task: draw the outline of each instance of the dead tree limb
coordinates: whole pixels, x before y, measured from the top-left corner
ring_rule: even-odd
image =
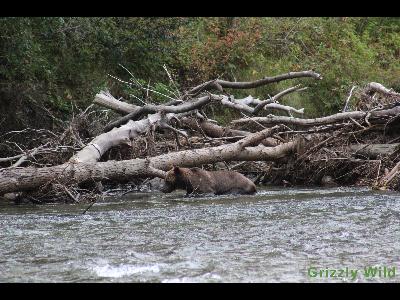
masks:
[[[23,163],[30,157],[34,156],[39,150],[41,148],[36,148],[31,151],[32,152],[27,153],[18,159],[19,160],[10,167],[10,168],[14,168],[19,166]]]
[[[241,100],[232,100],[229,96],[212,94],[190,101],[188,101],[176,106],[158,105],[149,104],[141,107],[137,107],[132,110],[132,107],[124,106],[124,107],[116,105],[118,100],[114,99],[111,104],[105,102],[104,95],[96,95],[96,99],[102,97],[101,101],[96,100],[96,103],[113,109],[115,108],[119,111],[123,110],[131,112],[126,115],[104,127],[104,131],[107,132],[114,128],[126,123],[130,120],[136,120],[144,116],[145,114],[161,112],[172,113],[180,113],[192,111],[201,108],[211,102],[219,102],[223,105],[230,108],[252,114],[258,113],[262,108],[269,109],[282,110],[289,113],[294,112],[301,114],[304,112],[304,109],[296,109],[292,107],[283,105],[276,103],[270,103],[269,99],[258,107],[254,108],[239,101]],[[112,95],[107,95],[108,98]]]
[[[386,189],[388,185],[400,172],[400,162],[398,162],[392,169],[392,170],[385,175],[379,182],[377,186],[378,189]]]
[[[113,110],[114,111],[123,115],[139,110],[142,107],[120,101],[114,98],[109,92],[105,91],[106,92],[101,92],[96,95],[94,101],[93,99],[93,103]]]
[[[284,106],[273,102],[276,102],[281,98],[286,95],[295,91],[301,91],[307,89],[305,88],[301,88],[301,84],[296,86],[292,87],[285,90],[277,94],[270,99],[262,101],[261,102],[257,104],[252,113],[254,115],[258,114],[259,111],[264,108],[265,109],[278,109],[285,110],[289,112],[293,111],[297,113],[302,114],[304,113],[304,109],[301,109],[297,110],[289,106]]]
[[[147,133],[150,128],[155,125],[161,121],[162,117],[160,113],[157,114],[149,115],[148,118],[142,120],[136,121],[130,121],[126,124],[118,128],[116,128],[111,131],[102,134],[96,137],[87,145],[81,150],[74,155],[70,160],[70,162],[74,163],[91,162],[95,162],[99,160],[106,151],[115,146],[125,143],[129,144],[132,140],[142,134]]]
[[[110,108],[120,113],[126,112],[128,114],[105,126],[104,131],[107,132],[114,128],[126,123],[130,120],[138,120],[146,114],[161,112],[170,113],[181,113],[199,109],[206,105],[212,101],[220,101],[221,104],[230,108],[256,115],[261,109],[267,109],[282,110],[291,115],[291,112],[295,112],[300,114],[304,113],[304,109],[296,109],[292,107],[274,103],[283,96],[295,91],[303,90],[298,84],[297,86],[289,88],[279,93],[270,99],[262,101],[254,108],[245,103],[240,100],[234,100],[232,96],[210,94],[206,96],[181,103],[180,105],[159,105],[147,104],[141,107],[125,103],[117,100],[107,92],[102,92],[96,95],[94,103]],[[177,104],[176,101],[171,104]]]
[[[185,117],[181,119],[182,125],[186,126],[194,130],[204,134],[209,137],[214,139],[223,138],[229,138],[229,141],[233,142],[242,139],[242,138],[251,134],[252,133],[248,131],[238,130],[232,129],[228,127],[223,127],[208,121],[204,119],[197,119],[189,117]],[[268,137],[260,142],[265,146],[276,146],[277,142],[275,138]]]
[[[213,138],[230,137],[242,136],[246,136],[250,134],[250,132],[246,131],[232,129],[220,126],[204,119],[197,119],[189,117],[185,117],[181,119],[181,124],[190,128],[195,131],[202,132],[209,137]]]
[[[224,95],[216,95],[212,94],[213,101],[220,101],[221,104],[227,107],[240,111],[254,115],[258,113],[263,109],[268,110],[266,109],[271,109],[284,111],[288,113],[295,112],[300,114],[304,114],[304,109],[296,109],[292,107],[284,105],[277,103],[270,103],[276,100],[272,99],[266,100],[263,101],[254,108],[248,105],[241,101],[241,99],[236,100]]]
[[[190,90],[187,94],[196,94],[200,90],[205,90],[218,89],[218,85],[223,88],[242,89],[250,89],[259,87],[267,84],[280,82],[280,81],[297,78],[306,77],[310,77],[316,79],[322,79],[321,75],[311,70],[307,71],[297,72],[291,72],[284,74],[272,77],[265,77],[259,80],[248,82],[233,82],[222,80],[212,80],[195,87]]]
[[[386,88],[386,87],[379,83],[375,82],[371,82],[366,85],[367,92],[376,92],[380,93],[384,95],[391,96],[400,96],[400,93],[398,93],[391,89]]]
[[[104,129],[105,132],[109,131],[115,127],[121,126],[121,125],[126,123],[130,120],[136,120],[145,115],[145,114],[162,112],[167,113],[181,113],[191,111],[200,108],[210,102],[211,100],[210,96],[205,96],[200,98],[199,98],[189,102],[185,102],[180,105],[176,106],[158,105],[149,104],[138,108],[131,112],[127,115],[107,125]],[[102,96],[100,92],[100,94],[96,95],[96,98]],[[109,97],[110,95],[106,95]]]
[[[238,137],[237,140],[242,138],[244,136],[251,134],[251,132],[240,130],[231,129],[226,127],[223,127],[206,120],[202,115],[201,118],[197,119],[190,117],[182,117],[181,120],[182,125],[184,125],[196,131],[203,133],[209,137],[213,138],[232,137]],[[94,103],[98,104],[105,107],[113,109],[117,109],[117,111],[125,111],[125,113],[128,113],[130,108],[119,104],[120,101],[108,94],[101,94],[96,97]],[[274,146],[277,144],[274,138],[266,138],[262,143],[266,146]],[[211,95],[213,99],[224,99],[227,103],[232,104],[232,107],[236,109],[238,108],[236,104],[228,101],[226,96]],[[246,106],[248,105],[244,104],[240,107],[247,111],[247,109],[251,111],[252,108]],[[285,95],[289,90],[291,91],[295,89],[293,88],[286,90]],[[278,98],[284,95],[282,93]]]
[[[131,116],[137,114],[141,114],[145,111],[159,111],[159,106],[152,105],[141,107],[107,127],[106,132],[96,137],[87,145],[70,159],[70,162],[76,163],[89,162],[97,162],[107,150],[114,146],[124,143],[128,144],[135,138],[142,134],[145,134],[150,128],[160,126],[164,128],[172,129],[166,125],[170,119],[176,117],[175,113],[188,112],[197,109],[210,101],[210,96],[205,96],[193,102],[186,102],[179,106],[166,106],[159,112],[153,114],[149,114],[147,118],[136,121],[129,120]],[[126,106],[119,105],[118,101],[110,94],[106,92],[101,92],[95,96],[95,102],[107,107],[116,107],[120,110],[130,109]],[[118,124],[125,124],[115,129],[114,126],[118,126]]]
[[[352,94],[353,90],[358,86],[353,86],[350,91],[348,97],[345,102],[345,105],[342,111],[342,112],[346,112],[348,107],[349,100],[351,99]]]
[[[377,120],[395,116],[400,114],[400,107],[398,106],[391,109],[383,110],[371,111],[373,112],[356,111],[340,113],[324,117],[312,119],[308,119],[294,118],[282,116],[276,116],[270,115],[266,117],[259,117],[245,118],[239,119],[232,121],[232,124],[239,125],[243,125],[253,121],[257,122],[264,125],[273,125],[278,124],[293,125],[301,127],[307,127],[319,125],[326,125],[346,121],[350,121],[351,118],[356,119],[364,119],[367,115],[370,120],[377,119]]]

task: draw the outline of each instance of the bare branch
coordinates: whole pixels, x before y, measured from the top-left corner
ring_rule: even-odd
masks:
[[[223,88],[246,89],[256,88],[267,84],[279,82],[285,80],[304,77],[309,77],[320,80],[323,79],[321,75],[311,70],[307,71],[297,72],[291,72],[284,74],[272,77],[265,77],[259,80],[248,82],[233,82],[221,80],[215,80],[204,83],[191,89],[188,93],[193,95],[201,90],[207,90],[212,88],[216,89],[218,83],[218,85]]]
[[[344,108],[343,108],[342,112],[346,112],[347,110],[348,104],[350,99],[352,95],[353,90],[357,87],[355,86],[353,86],[350,91],[349,94],[348,98],[346,99]]]
[[[374,82],[371,82],[367,84],[367,90],[370,91],[381,93],[385,95],[398,96],[400,96],[400,94],[392,90],[394,89],[389,89],[383,86],[382,84]]]
[[[290,118],[292,117],[278,116],[270,115],[266,117],[255,117],[248,119],[241,119],[235,120],[231,123],[238,125],[242,125],[250,121],[256,121],[262,124],[266,125],[283,124],[287,124],[305,127],[319,125],[323,125],[346,121],[353,119],[362,119],[367,116],[370,118],[384,118],[400,114],[400,107],[398,106],[391,109],[376,111],[367,112],[361,111],[357,111],[340,113],[325,117],[312,119]]]
[[[137,120],[142,116],[149,113],[156,113],[162,111],[165,113],[181,113],[191,111],[199,108],[210,102],[211,100],[210,96],[205,96],[190,102],[189,101],[177,106],[157,105],[148,104],[142,107],[139,107],[127,115],[107,125],[104,129],[105,132],[107,132],[114,128],[126,123],[130,120]],[[114,98],[114,102],[119,101]],[[112,97],[110,94],[108,97]]]

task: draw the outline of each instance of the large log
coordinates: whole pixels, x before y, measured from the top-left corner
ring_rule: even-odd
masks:
[[[126,124],[118,128],[115,128],[111,131],[96,136],[93,140],[71,158],[69,162],[78,163],[84,162],[91,163],[98,161],[106,151],[107,151],[112,147],[125,143],[129,144],[136,137],[147,132],[153,127],[154,127],[162,121],[162,115],[158,113],[158,114],[149,115],[148,118],[137,121],[130,121]]]
[[[265,147],[261,145],[251,147],[277,131],[280,127],[276,126],[250,135],[234,143],[215,147],[174,152],[158,156],[145,159],[136,159],[120,161],[113,161],[90,163],[85,162],[77,163],[69,162],[62,165],[52,167],[36,168],[31,167],[0,170],[0,195],[5,193],[34,190],[45,186],[53,182],[62,183],[77,183],[92,180],[96,181],[107,180],[124,180],[139,177],[143,178],[153,176],[164,177],[167,170],[173,165],[189,167],[194,166],[225,161],[270,161],[277,160],[290,154],[298,150],[299,140],[295,140],[275,147]]]

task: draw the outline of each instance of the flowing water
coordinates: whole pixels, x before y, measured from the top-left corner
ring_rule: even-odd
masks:
[[[159,193],[132,193],[120,198],[115,197],[95,204],[86,213],[82,214],[87,205],[48,204],[44,205],[16,205],[8,203],[0,203],[0,282],[7,282],[351,282],[400,282],[400,193],[380,192],[357,188],[311,189],[262,189],[254,196],[226,196],[195,198],[183,198],[183,192],[164,195]],[[377,272],[375,277],[365,277],[362,270],[373,266]],[[336,270],[336,277],[327,277],[325,269]],[[359,270],[352,279],[348,274],[350,269]],[[329,271],[329,276],[335,276]]]

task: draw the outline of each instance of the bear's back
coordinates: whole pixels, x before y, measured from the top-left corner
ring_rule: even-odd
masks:
[[[225,194],[229,193],[240,194],[252,194],[256,192],[256,187],[254,183],[249,179],[243,175],[235,171],[222,170],[220,171],[206,171],[199,168],[192,168],[191,171],[193,175],[193,183],[197,183],[198,191],[201,192],[210,192],[210,188],[215,194]]]
[[[188,194],[205,194],[209,193],[220,194],[254,194],[256,191],[256,186],[252,181],[243,175],[235,171],[222,170],[218,171],[207,171],[197,167],[192,168],[179,168],[179,175],[177,179],[178,186],[182,188],[186,188]]]
[[[215,179],[214,181],[219,183],[215,187],[217,194],[232,193],[247,194],[252,194],[256,192],[256,187],[254,183],[249,179],[242,174],[238,172],[234,171],[212,171],[212,175]]]
[[[184,173],[185,180],[189,182],[190,184],[190,190],[186,190],[190,193],[214,193],[215,191],[215,180],[212,175],[211,177],[210,172],[209,172],[197,167],[189,169],[187,169]]]

